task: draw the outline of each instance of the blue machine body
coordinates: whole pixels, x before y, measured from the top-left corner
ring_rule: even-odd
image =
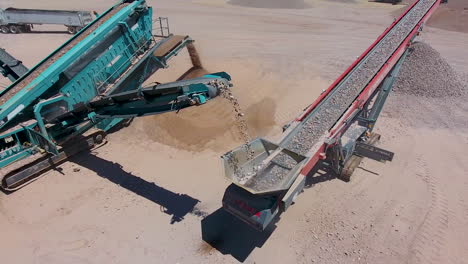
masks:
[[[2,177],[11,171],[6,169],[19,160],[38,155],[59,155],[62,145],[94,127],[107,131],[126,118],[175,110],[198,104],[202,104],[217,95],[212,93],[219,88],[212,85],[218,80],[229,83],[230,79],[229,75],[221,73],[206,76],[202,78],[146,87],[142,87],[143,83],[159,69],[168,67],[168,61],[186,46],[192,45],[193,40],[187,36],[176,36],[169,33],[169,26],[163,27],[162,21],[168,21],[159,17],[160,34],[153,35],[153,9],[143,0],[126,0],[115,5],[97,18],[51,54],[19,78],[13,78],[14,82],[0,93],[0,172]],[[93,106],[93,111],[78,109],[82,105]],[[61,122],[57,124],[57,118],[68,116]]]

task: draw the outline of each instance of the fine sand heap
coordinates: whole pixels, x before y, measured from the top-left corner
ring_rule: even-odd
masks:
[[[232,91],[227,87],[220,90],[221,97],[227,100],[231,104],[235,114],[236,127],[237,127],[244,143],[249,150],[249,154],[251,152],[247,143],[251,141],[251,138],[248,132],[248,126],[242,110],[239,103],[237,98],[233,95]],[[184,78],[196,78],[208,73],[208,71],[204,69],[199,55],[193,43],[190,43],[187,47],[192,64],[192,73]]]
[[[238,100],[233,94],[231,90],[227,87],[220,89],[220,94],[222,98],[226,99],[231,105],[233,109],[235,115],[234,117],[236,126],[243,142],[244,142],[249,154],[252,155],[252,150],[251,152],[250,147],[247,143],[251,141],[251,138],[249,134],[248,129],[247,121],[238,101]],[[195,78],[200,77],[204,75],[210,73],[203,67],[200,56],[194,44],[190,42],[187,46],[188,53],[193,66],[177,80],[182,80]]]
[[[418,42],[412,45],[412,51],[408,56],[404,62],[393,89],[396,93],[430,97],[439,97],[460,96],[466,93],[466,88],[455,71],[439,53],[426,43]]]
[[[303,1],[305,0],[229,0],[228,2],[229,4],[242,6],[260,8],[271,8],[292,9],[301,9],[308,8],[308,5]]]

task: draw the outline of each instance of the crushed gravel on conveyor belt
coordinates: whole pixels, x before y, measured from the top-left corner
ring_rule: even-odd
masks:
[[[30,83],[36,78],[51,65],[61,58],[65,54],[81,41],[89,35],[110,18],[119,11],[126,6],[130,4],[127,3],[123,3],[113,9],[98,21],[88,28],[78,36],[75,39],[59,50],[51,57],[42,63],[32,72],[27,75],[26,78],[21,81],[2,95],[0,97],[0,104],[3,104],[11,98],[22,89]]]
[[[390,31],[370,53],[364,63],[349,74],[335,89],[315,111],[311,113],[311,117],[304,122],[303,125],[285,147],[300,154],[305,155],[318,141],[321,136],[334,125],[364,88],[372,79],[423,17],[437,0],[422,0]]]
[[[265,168],[261,168],[260,174],[265,175],[270,175],[270,177],[255,177],[251,178],[246,182],[244,186],[253,190],[260,191],[257,186],[261,186],[263,190],[264,189],[270,189],[277,185],[278,182],[281,182],[286,179],[287,174],[297,165],[296,161],[288,155],[283,153],[281,153],[273,159],[271,163],[266,166]]]
[[[320,139],[339,119],[349,107],[356,98],[377,73],[419,22],[437,0],[420,0],[387,34],[370,52],[354,70],[347,75],[344,79],[305,120],[291,138],[287,138],[281,145],[288,149],[305,156],[314,145],[318,143]],[[252,177],[247,183],[250,189],[257,191],[279,188],[286,182],[287,170],[277,170],[270,173],[259,173]],[[279,163],[288,163],[288,160],[275,160]]]

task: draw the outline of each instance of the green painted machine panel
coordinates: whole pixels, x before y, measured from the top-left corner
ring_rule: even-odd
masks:
[[[28,84],[2,105],[0,112],[0,129],[14,119],[19,112],[23,115],[32,115],[28,107],[37,99],[52,94],[61,93],[70,97],[71,104],[87,101],[99,94],[104,93],[128,68],[140,50],[144,50],[152,39],[152,9],[146,6],[145,1],[141,0],[114,6],[113,9],[119,8],[118,12],[109,17],[90,34],[81,40],[44,70]],[[61,48],[81,35],[78,34],[65,44]],[[29,76],[23,76],[16,84]],[[23,108],[22,111],[15,111],[18,107]],[[39,66],[35,66],[27,75]],[[104,17],[110,10],[99,17]],[[98,22],[94,21],[89,27]],[[55,53],[60,52],[60,48]]]
[[[59,94],[64,96],[69,108],[75,104],[88,101],[99,95],[105,95],[114,89],[113,85],[125,77],[126,72],[140,54],[147,50],[153,40],[152,31],[152,8],[147,6],[144,0],[137,0],[129,3],[123,1],[111,8],[73,37],[6,89],[0,92],[0,98],[7,98],[0,107],[0,130],[9,129],[21,120],[15,117],[20,114],[21,118],[37,119],[42,121],[43,116],[48,114],[48,110],[35,110],[39,100],[47,100]],[[0,136],[0,141],[14,139],[14,143],[3,144],[5,148],[0,151],[0,167],[4,167],[37,151],[35,146],[41,145],[29,134],[21,128]],[[123,120],[122,118],[111,118],[98,124],[98,128],[108,130]],[[15,87],[24,80],[29,80],[21,90]],[[47,132],[37,129],[46,139],[50,138]],[[15,91],[13,96],[4,96],[10,90]],[[123,89],[135,89],[139,87],[126,87]],[[44,128],[42,122],[39,127]],[[53,138],[50,144],[54,144]],[[72,109],[62,109],[66,111]]]

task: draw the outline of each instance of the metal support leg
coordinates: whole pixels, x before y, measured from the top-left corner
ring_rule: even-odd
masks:
[[[368,115],[364,120],[359,120],[366,122],[367,127],[372,131],[374,127],[376,122],[382,111],[385,103],[393,87],[395,81],[399,73],[402,64],[406,58],[409,52],[408,48],[391,71],[387,76],[380,86],[378,94]]]

